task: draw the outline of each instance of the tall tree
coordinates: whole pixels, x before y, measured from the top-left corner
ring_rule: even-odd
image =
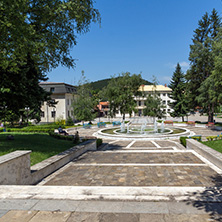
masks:
[[[189,104],[190,108],[194,108],[201,105],[208,114],[208,121],[213,122],[213,112],[215,103],[209,100],[209,98],[206,93],[208,91],[199,89],[206,79],[211,75],[214,68],[214,62],[213,43],[216,37],[221,26],[221,22],[218,14],[214,8],[210,16],[206,13],[199,22],[199,26],[194,32],[193,43],[190,47],[190,53],[189,57],[190,63],[190,68],[186,74],[187,84],[187,89],[189,96]],[[202,98],[205,98],[205,103],[204,101]]]
[[[100,22],[100,16],[98,10],[93,8],[94,0],[50,0],[46,1],[34,0],[2,0],[0,3],[0,76],[0,103],[5,107],[16,114],[27,106],[31,109],[37,110],[35,112],[40,112],[40,103],[45,94],[39,86],[39,82],[46,80],[46,73],[50,70],[60,65],[70,68],[75,66],[74,60],[70,54],[70,49],[77,44],[76,38],[78,34],[88,32],[91,22]]]
[[[95,99],[92,94],[92,88],[91,88],[89,83],[86,79],[84,73],[84,71],[82,71],[82,74],[81,79],[77,88],[77,92],[73,95],[74,97],[74,101],[72,105],[74,113],[74,117],[78,120],[83,121],[90,121],[94,119],[97,115],[97,113],[95,110],[96,104],[97,106],[97,102]]]
[[[128,112],[131,116],[133,111],[136,111],[136,103],[134,99],[134,96],[141,94],[138,90],[141,84],[142,78],[140,74],[134,74],[132,75],[128,72],[119,75],[118,78],[112,77],[112,78],[108,85],[104,90],[103,94],[105,98],[109,101],[110,105],[110,114],[113,118],[120,110],[120,112],[123,118],[123,122],[125,120],[125,116]]]
[[[188,111],[188,106],[187,101],[185,95],[185,81],[183,72],[182,72],[180,64],[178,63],[175,71],[173,74],[172,79],[169,85],[169,86],[172,90],[171,96],[170,97],[174,100],[170,105],[170,106],[173,110],[170,115],[173,117],[182,117],[182,121],[184,121],[184,115],[185,117]]]

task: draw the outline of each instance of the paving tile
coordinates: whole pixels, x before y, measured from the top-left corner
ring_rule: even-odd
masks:
[[[164,218],[164,214],[149,214],[143,213],[145,214],[140,214],[140,222],[166,222]]]
[[[48,211],[75,211],[77,207],[80,203],[80,201],[68,200],[41,200],[34,206],[33,206],[32,210],[35,210],[39,211],[43,210]]]
[[[164,153],[155,153],[127,152],[93,152],[87,153],[78,158],[73,161],[74,164],[83,164],[83,163],[87,164],[94,163],[92,164],[98,163],[96,164],[103,163],[139,163],[141,164],[146,163],[144,164],[154,163],[158,164],[159,163],[178,163],[182,164],[187,163],[191,164],[196,163],[202,164],[203,162],[197,157],[192,153],[189,152],[185,153],[173,153],[169,151],[170,152]]]
[[[77,166],[73,165],[68,168],[47,182],[45,185],[80,186],[205,186],[209,187],[217,185],[217,186],[222,185],[222,177],[215,172],[208,166],[96,166]]]
[[[127,213],[123,214],[125,213],[101,213],[99,216],[99,221],[102,222],[138,222],[140,221],[139,216],[140,216],[139,214]]]
[[[37,211],[10,211],[6,214],[1,218],[0,217],[0,222],[29,222],[31,219],[32,218],[37,214]]]
[[[123,206],[123,202],[119,202],[105,201],[81,201],[81,202],[77,208],[76,211],[79,212],[121,212]]]
[[[100,222],[99,218],[99,214],[101,213],[84,212],[74,212],[74,214],[73,212],[67,221],[68,222]]]
[[[22,200],[18,199],[12,200],[8,199],[2,200],[4,199],[0,200],[0,209],[3,210],[30,210],[39,200],[30,199],[26,199]]]
[[[154,144],[152,142],[148,141],[137,141],[131,146],[134,147],[154,147]]]
[[[42,212],[38,212],[29,222],[66,222],[70,216],[71,214],[71,212],[54,212],[44,211],[40,211]]]
[[[0,210],[0,218],[4,216],[8,211],[9,210]]]
[[[151,214],[160,213],[169,213],[167,205],[167,203],[163,202],[124,202],[122,209],[122,212],[125,213],[153,213]]]

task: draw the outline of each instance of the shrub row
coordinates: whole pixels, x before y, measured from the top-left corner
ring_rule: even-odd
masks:
[[[9,128],[8,127],[7,132],[32,132],[43,133],[47,133],[55,131],[51,129],[46,129],[42,128],[44,129],[32,128],[27,129],[25,128],[20,129],[18,128]]]
[[[57,134],[59,133],[49,132],[49,135],[57,139],[69,140],[70,141],[74,140],[74,136],[72,135],[66,135],[68,136]]]
[[[219,136],[209,136],[205,138],[209,141],[220,140],[222,139],[222,135],[217,135]]]
[[[201,141],[201,136],[193,136],[191,137],[180,137],[180,142],[185,148],[186,146],[186,140],[191,138],[197,140],[197,141]]]

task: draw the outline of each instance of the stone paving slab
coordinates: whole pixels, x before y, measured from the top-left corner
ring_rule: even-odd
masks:
[[[161,150],[174,150],[174,148],[168,147],[163,147],[159,148],[155,147],[133,147],[125,148],[127,147],[122,147],[121,150],[127,150],[125,151],[130,150],[155,150],[153,151],[158,150],[156,151]],[[110,144],[109,146],[109,150],[115,150],[115,147],[112,148]]]
[[[4,217],[0,218],[0,222],[28,222],[39,212],[35,211],[23,211],[11,210],[13,211],[9,211]]]
[[[76,166],[73,164],[57,175],[44,184],[46,185],[67,186],[210,186],[222,186],[222,179],[220,175],[213,171],[210,167],[206,166],[98,166],[94,165],[88,166]]]
[[[173,152],[162,153],[160,152],[156,153],[134,152],[136,153],[126,152],[128,151],[120,153],[118,152],[89,152],[81,156],[73,161],[74,164],[85,163],[89,164],[92,163],[100,164],[101,163],[113,163],[111,164],[120,163],[130,163],[137,164],[135,163],[145,164],[154,163],[158,164],[165,163],[169,163],[167,164],[173,163],[184,164],[182,163],[191,164],[202,164],[203,162],[192,153],[190,152],[173,153]]]
[[[159,146],[163,147],[166,147],[175,146],[175,143],[170,141],[165,140],[163,141],[155,141],[155,144],[156,142]]]
[[[11,211],[0,219],[1,222],[15,222],[13,221],[20,222],[61,222],[119,222],[202,222],[217,221],[221,221],[222,216],[218,214],[210,215],[210,213],[200,214],[179,214],[149,213],[118,213],[114,212],[110,213],[92,212],[52,212],[46,211],[36,212],[28,211],[30,212],[25,211],[21,211],[17,212]],[[29,214],[34,214],[30,220],[24,220],[23,215]],[[16,219],[15,221],[13,215],[17,215]]]
[[[154,147],[154,144],[150,141],[136,141],[133,145],[132,143],[132,147]]]

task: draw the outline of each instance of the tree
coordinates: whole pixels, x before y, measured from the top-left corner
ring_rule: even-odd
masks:
[[[86,79],[84,75],[84,71],[82,71],[82,74],[81,79],[78,86],[77,91],[73,96],[74,96],[74,101],[72,105],[73,107],[74,115],[77,120],[84,121],[89,121],[93,120],[96,116],[97,114],[94,110],[97,104],[97,103],[93,97],[92,94],[92,90],[89,83]]]
[[[190,53],[189,58],[191,66],[186,75],[187,83],[187,90],[189,97],[189,108],[193,108],[193,109],[197,106],[202,106],[208,114],[208,121],[211,122],[213,121],[213,111],[216,105],[215,102],[211,101],[207,95],[208,89],[202,90],[199,88],[204,88],[200,86],[204,84],[207,86],[210,84],[206,84],[205,81],[211,75],[214,68],[214,60],[213,43],[217,36],[221,26],[221,22],[218,14],[214,8],[210,16],[206,13],[199,22],[199,26],[194,32],[193,43],[190,47]],[[202,99],[205,98],[205,100]]]
[[[70,54],[70,49],[77,44],[76,38],[78,34],[84,33],[88,32],[91,22],[100,22],[100,16],[98,10],[93,8],[93,0],[50,0],[46,1],[32,0],[2,0],[0,3],[0,68],[0,103],[15,115],[19,116],[21,111],[28,107],[33,110],[35,114],[39,114],[41,105],[41,101],[47,100],[47,96],[43,89],[39,86],[39,82],[47,80],[46,73],[50,70],[60,65],[70,68],[75,66],[74,60]],[[0,118],[2,117],[0,112]]]
[[[28,52],[30,55],[32,60],[36,62],[41,71],[47,71],[58,66],[60,64],[69,67],[74,67],[74,60],[70,54],[70,49],[77,43],[76,39],[78,34],[84,33],[88,32],[91,22],[100,22],[100,16],[98,10],[93,8],[94,0],[50,0],[46,1],[32,0],[2,0],[0,4],[0,34],[0,65],[3,69],[10,68],[10,71],[17,72],[20,65],[26,64]]]
[[[164,117],[165,116],[165,112],[164,110],[165,106],[162,103],[162,101],[158,94],[157,95],[156,89],[157,81],[155,77],[153,77],[153,85],[152,92],[148,94],[146,99],[145,102],[145,109],[144,107],[143,112],[144,116],[157,117],[159,119]]]
[[[174,100],[170,105],[170,107],[174,110],[171,114],[172,117],[182,117],[182,121],[184,121],[184,116],[186,116],[188,111],[188,107],[187,101],[185,95],[185,81],[183,72],[182,72],[180,64],[178,63],[175,71],[173,74],[172,79],[169,86],[172,90],[172,92],[170,97]]]
[[[136,111],[136,103],[134,99],[134,96],[136,96],[140,94],[138,90],[141,84],[141,79],[142,81],[141,75],[134,74],[132,75],[128,72],[119,75],[118,78],[112,77],[109,83],[105,89],[104,87],[103,96],[109,101],[110,105],[110,116],[112,117],[120,111],[120,112],[123,117],[123,121],[125,120],[125,116],[128,112],[131,116],[133,111],[137,112]]]

